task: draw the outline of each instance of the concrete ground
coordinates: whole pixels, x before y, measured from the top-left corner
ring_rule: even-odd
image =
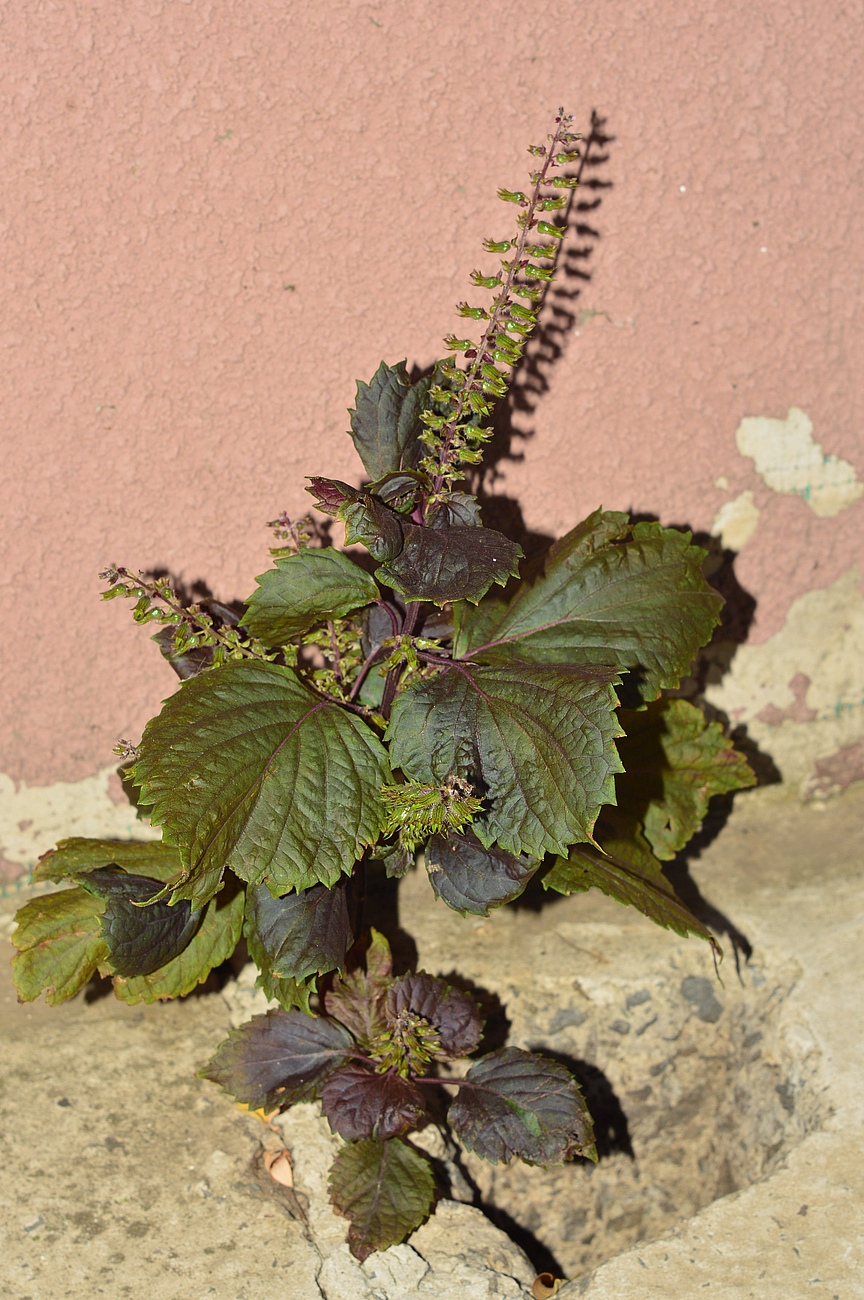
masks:
[[[531,1279],[550,1260],[572,1279],[557,1294],[599,1300],[669,1297],[847,1300],[864,1295],[864,1074],[861,1057],[861,997],[864,986],[864,784],[825,805],[802,805],[777,788],[741,796],[728,823],[689,868],[703,897],[753,949],[738,978],[729,945],[718,985],[705,945],[677,940],[601,897],[584,896],[502,911],[485,922],[465,921],[436,904],[419,872],[401,887],[399,923],[414,935],[426,969],[461,972],[499,995],[510,1023],[510,1042],[556,1050],[604,1084],[606,1153],[595,1171],[479,1170],[468,1161],[466,1175],[503,1213],[534,1266],[474,1209],[450,1200],[409,1243],[359,1268],[347,1256],[339,1223],[315,1197],[322,1171],[313,1164],[329,1140],[321,1120],[270,1130],[195,1075],[250,998],[240,986],[146,1009],[83,995],[58,1008],[17,1004],[4,958],[0,1001],[0,1296],[21,1300],[92,1297],[329,1300],[528,1296]],[[262,1168],[262,1149],[284,1144],[295,1150],[296,1195],[274,1183]]]
[[[587,1296],[590,1300],[655,1300],[706,1295],[731,1300],[850,1300],[864,1295],[864,1063],[861,1002],[864,991],[864,787],[859,783],[844,797],[823,805],[796,805],[772,789],[759,792],[746,809],[742,802],[731,822],[692,871],[704,894],[744,925],[755,952],[788,952],[801,970],[780,1016],[781,1032],[797,1059],[815,1061],[812,1085],[821,1105],[822,1123],[787,1154],[777,1170],[739,1193],[717,1200],[662,1238],[629,1250],[558,1292],[561,1297]]]

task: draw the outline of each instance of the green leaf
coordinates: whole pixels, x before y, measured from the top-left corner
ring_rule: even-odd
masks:
[[[474,818],[473,830],[485,848],[496,844],[502,852],[539,858],[548,851],[563,853],[572,842],[590,840],[600,806],[615,799],[613,773],[622,771],[613,740],[621,732],[615,713],[614,670],[588,667],[509,664],[489,667],[462,663],[408,688],[395,702],[388,734],[392,762],[414,781],[442,783],[453,774],[461,776],[488,799],[488,809]]]
[[[475,605],[465,601],[455,601],[452,606],[453,616],[453,653],[455,657],[463,657],[469,653],[470,646],[484,644],[494,636],[495,630],[506,612],[509,602],[505,594],[498,591],[490,591],[480,603]]]
[[[756,777],[743,755],[737,752],[718,722],[707,722],[700,709],[682,699],[663,699],[643,711],[622,711],[619,717],[627,735],[618,745],[626,774],[617,781],[618,801],[622,813],[630,813],[641,826],[657,858],[669,861],[684,847],[701,825],[712,796],[755,785]]]
[[[263,945],[253,922],[247,911],[243,924],[243,933],[250,958],[258,969],[256,987],[261,989],[268,999],[277,1001],[284,1010],[299,1009],[308,1015],[312,1015],[311,997],[317,990],[317,975],[312,975],[302,980],[296,980],[289,976],[276,975],[272,969],[270,957]]]
[[[403,526],[400,516],[378,499],[367,494],[360,494],[356,500],[350,501],[339,507],[338,517],[346,526],[345,545],[363,544],[368,549],[374,558],[380,561],[390,560],[399,553],[403,545]]]
[[[349,411],[353,442],[370,478],[375,481],[394,471],[414,468],[425,450],[418,437],[423,430],[420,414],[426,405],[432,380],[429,376],[411,384],[404,361],[390,367],[382,362],[370,383],[357,382],[356,409]]]
[[[644,701],[655,699],[662,689],[676,687],[718,621],[722,599],[706,582],[700,569],[706,552],[691,544],[691,535],[650,523],[630,524],[625,514],[596,512],[552,547],[541,574],[531,583],[522,583],[494,627],[484,620],[479,640],[469,612],[463,612],[454,654],[481,658],[486,661],[517,660],[525,662],[613,664],[642,672],[640,685]]]
[[[604,838],[606,855],[585,844],[572,847],[568,858],[559,857],[542,881],[544,888],[567,894],[586,891],[594,887],[621,904],[634,907],[659,926],[670,929],[684,937],[692,933],[716,945],[711,933],[678,898],[643,837],[636,829],[624,839]]]
[[[505,586],[510,576],[518,575],[518,562],[523,554],[520,547],[496,531],[476,526],[464,527],[425,528],[414,525],[403,525],[404,545],[399,553],[378,571],[380,579],[403,594],[407,600],[429,600],[439,603],[451,600],[479,601],[493,583]]]
[[[393,964],[390,946],[385,936],[373,927],[369,932],[369,939],[365,955],[365,966],[368,979],[385,990],[389,987],[392,974]]]
[[[185,949],[171,961],[149,974],[130,978],[114,977],[114,990],[117,997],[127,1004],[148,1003],[185,996],[206,979],[210,972],[231,957],[241,936],[244,904],[244,892],[233,879],[207,904],[199,929]]]
[[[430,882],[437,897],[462,914],[488,916],[491,909],[513,900],[521,894],[539,865],[538,861],[506,853],[495,847],[485,849],[472,832],[463,834],[435,835],[426,844],[425,860]]]
[[[12,960],[13,976],[19,999],[24,1002],[34,1000],[44,990],[48,1004],[55,1005],[73,996],[87,983],[107,955],[108,949],[101,928],[102,901],[89,895],[82,888],[72,888],[32,900],[16,913],[17,927],[12,936],[12,942],[18,951]]]
[[[177,849],[158,841],[117,841],[75,837],[61,840],[55,848],[42,856],[32,875],[33,881],[60,881],[96,869],[109,866],[119,866],[133,873],[166,882],[181,872],[181,861]]]
[[[430,488],[431,481],[426,474],[416,471],[399,471],[385,476],[381,479],[366,485],[366,492],[378,498],[400,514],[408,513],[414,506],[421,488]]]
[[[354,940],[348,911],[346,883],[340,882],[331,888],[319,885],[274,899],[266,885],[252,886],[247,892],[247,915],[266,953],[268,974],[279,979],[288,978],[301,983],[310,976],[342,968],[346,951]]]
[[[596,828],[596,838],[605,855],[583,845],[572,848],[568,859],[560,857],[543,880],[544,887],[568,894],[596,887],[622,904],[634,906],[651,920],[684,936],[693,933],[715,944],[710,932],[677,897],[657,857],[669,859],[684,846],[701,823],[712,795],[754,784],[755,778],[744,757],[737,753],[717,723],[707,723],[700,710],[683,700],[663,699],[640,711],[622,711],[619,715],[628,735],[618,744],[627,772],[617,778],[618,805],[604,807]]]
[[[465,1077],[465,1082],[449,1109],[448,1122],[463,1145],[494,1164],[516,1156],[533,1165],[563,1161],[577,1155],[596,1160],[592,1121],[578,1085],[566,1067],[543,1056],[513,1048],[505,1048],[477,1060]]]
[[[332,548],[320,549],[308,548],[276,561],[276,567],[257,577],[259,588],[248,601],[242,625],[267,646],[279,646],[287,643],[322,619],[341,617],[377,599],[379,592],[373,578],[346,556]]]
[[[172,899],[188,898],[199,908],[215,894],[226,866],[250,883],[266,883],[274,895],[320,883],[330,886],[377,840],[384,815],[379,789],[391,779],[386,752],[371,730],[358,718],[307,690],[293,671],[277,664],[246,662],[230,663],[183,683],[144,732],[138,759],[131,770],[143,803],[153,806],[152,820],[163,827],[164,840],[179,847],[185,874]]]
[[[362,1261],[372,1253],[400,1243],[424,1221],[431,1209],[434,1196],[434,1178],[429,1160],[397,1137],[383,1141],[366,1139],[346,1144],[335,1157],[329,1178],[330,1198],[335,1209],[349,1220],[349,1246],[352,1254]]]
[[[353,1038],[343,1026],[325,1017],[306,1015],[298,1010],[273,1010],[262,1016],[256,1016],[229,1035],[199,1076],[213,1081],[251,1109],[283,1105],[318,1098],[320,1085],[332,1070],[346,1063],[354,1048]]]

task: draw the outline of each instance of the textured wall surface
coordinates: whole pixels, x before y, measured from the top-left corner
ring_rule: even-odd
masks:
[[[120,605],[99,603],[97,573],[108,561],[166,569],[227,599],[247,596],[267,561],[268,519],[307,508],[302,476],[319,471],[359,482],[359,464],[344,431],[357,377],[368,379],[382,358],[426,365],[438,355],[473,266],[484,266],[481,238],[506,233],[512,212],[494,199],[498,185],[520,186],[528,164],[525,145],[543,137],[560,102],[585,126],[596,109],[610,137],[570,243],[585,278],[568,280],[573,320],[534,414],[518,417],[532,437],[514,444],[522,459],[501,464],[497,490],[519,499],[529,529],[558,535],[599,503],[722,532],[741,549],[736,575],[757,602],[751,646],[778,636],[794,602],[864,566],[864,333],[861,326],[864,73],[859,40],[862,5],[793,0],[627,0],[621,5],[425,4],[392,0],[238,4],[152,0],[74,5],[34,0],[3,13],[4,347],[3,710],[0,771],[33,785],[84,780],[107,766],[117,736],[136,737],[176,679]],[[794,407],[813,432],[784,443],[776,427]],[[789,474],[777,471],[777,455],[800,458]],[[788,706],[781,681],[775,709]]]

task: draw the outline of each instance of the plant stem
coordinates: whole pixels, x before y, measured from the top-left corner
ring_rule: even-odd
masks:
[[[450,1085],[459,1088],[463,1087],[476,1089],[479,1086],[460,1078],[434,1077],[424,1077],[411,1075],[411,1082],[423,1085]]]
[[[364,706],[355,703],[346,697],[334,694],[323,689],[314,682],[307,682],[311,689],[324,700],[331,702],[349,710],[367,719],[370,711]]]
[[[445,653],[441,654],[434,654],[424,651],[416,650],[417,657],[420,661],[430,665],[444,668],[448,668],[452,666],[454,662],[451,655]]]
[[[227,636],[224,628],[216,628],[212,617],[195,604],[191,606],[184,606],[168,583],[147,579],[141,574],[134,574],[124,566],[116,566],[117,586],[121,581],[125,586],[142,589],[152,602],[160,604],[178,616],[178,620],[159,619],[164,625],[176,627],[182,622],[196,634],[210,638],[212,644],[221,645],[244,658],[256,660],[266,660],[266,656],[242,641],[234,628],[230,628]]]
[[[362,686],[363,682],[374,662],[374,661],[381,651],[380,645],[373,648],[360,667],[353,683],[348,698],[348,700],[353,702]]]
[[[355,941],[359,938],[362,933],[367,893],[367,866],[365,857],[356,862],[353,874],[354,888],[352,929]]]
[[[439,455],[440,472],[433,478],[430,496],[432,500],[442,489],[450,459],[451,445],[465,412],[465,394],[476,386],[483,364],[493,360],[490,349],[494,349],[495,337],[501,327],[501,318],[509,308],[511,295],[517,277],[523,266],[522,256],[534,222],[534,211],[560,141],[560,137],[567,129],[567,120],[562,113],[524,212],[524,219],[510,265],[496,297],[487,327],[481,339],[476,356],[469,364],[453,415],[448,420]]]
[[[380,712],[385,719],[389,719],[391,707],[396,694],[399,679],[404,669],[404,663],[400,663],[389,671],[386,679]],[[410,636],[416,624],[419,613],[420,603],[415,601],[408,604],[401,630],[401,636]]]
[[[333,668],[334,674],[341,688],[343,685],[343,676],[341,666],[341,659],[336,632],[335,623],[332,619],[326,621],[330,637],[330,646],[333,663]]]
[[[388,602],[377,598],[373,603],[385,610],[390,620],[394,637],[400,633],[400,627],[396,611]]]
[[[420,605],[419,601],[409,602],[406,608],[406,614],[401,631],[401,635],[406,636],[410,636],[413,632],[419,613]]]

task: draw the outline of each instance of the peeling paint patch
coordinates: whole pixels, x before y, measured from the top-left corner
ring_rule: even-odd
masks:
[[[758,524],[761,512],[755,503],[752,491],[747,490],[723,505],[717,513],[711,528],[711,536],[720,537],[723,548],[739,552],[751,538]]]
[[[821,446],[812,439],[813,425],[806,413],[799,408],[791,407],[785,420],[762,417],[748,417],[742,420],[736,432],[736,443],[741,454],[753,460],[756,472],[761,476],[768,487],[777,492],[801,496],[818,517],[832,517],[851,505],[864,494],[864,484],[858,480],[855,468],[849,463],[833,455],[824,454]]]
[[[73,836],[128,839],[159,839],[159,832],[137,817],[135,810],[125,797],[118,803],[117,788],[119,784],[114,767],[106,767],[92,776],[77,782],[59,782],[49,786],[17,785],[8,775],[0,774],[0,857],[3,863],[0,879],[7,882],[27,874],[41,855],[53,847],[58,840]]]
[[[782,630],[761,645],[740,647],[722,681],[705,692],[710,703],[728,714],[733,726],[743,723],[761,749],[771,755],[785,781],[801,783],[805,797],[813,780],[821,781],[819,764],[864,740],[864,612],[860,573],[854,567],[827,589],[808,592],[791,606]]]
[[[819,716],[816,710],[808,707],[806,703],[807,692],[811,684],[810,678],[804,673],[798,672],[789,681],[788,688],[793,698],[793,703],[782,709],[772,702],[764,706],[756,716],[758,720],[765,722],[768,726],[777,727],[787,720],[798,722],[812,722]]]
[[[842,791],[855,781],[864,780],[864,739],[845,747],[826,758],[817,760],[812,774],[803,785],[802,794],[805,799],[824,799]]]

